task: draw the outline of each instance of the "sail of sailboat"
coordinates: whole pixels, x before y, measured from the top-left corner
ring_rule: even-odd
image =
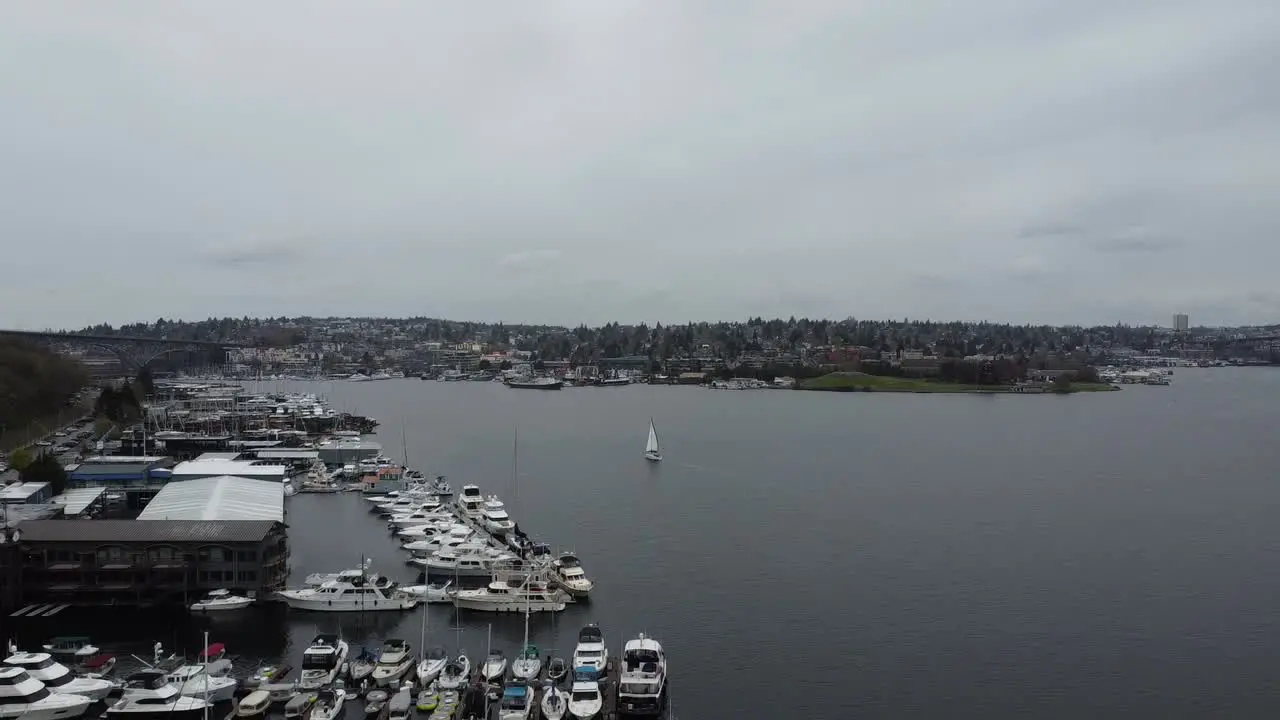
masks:
[[[660,451],[658,438],[654,424],[651,418],[648,432],[648,436],[644,453],[645,457],[651,461],[660,461],[662,458]]]

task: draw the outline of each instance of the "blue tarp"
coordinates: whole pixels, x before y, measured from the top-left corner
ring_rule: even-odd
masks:
[[[527,692],[527,688],[522,686],[513,686],[511,687],[507,687],[504,691],[504,696],[515,697],[524,696]]]

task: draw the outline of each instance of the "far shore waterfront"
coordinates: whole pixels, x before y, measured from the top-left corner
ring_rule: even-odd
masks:
[[[983,385],[948,382],[931,379],[872,375],[858,372],[836,372],[799,382],[796,387],[801,390],[838,392],[948,393],[1069,394],[1079,392],[1099,392],[1120,390],[1118,386],[1103,382],[1073,382],[1060,384],[1050,383],[1007,385]]]

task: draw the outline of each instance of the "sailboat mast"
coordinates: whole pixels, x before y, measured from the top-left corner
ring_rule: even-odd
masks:
[[[202,679],[204,684],[204,691],[203,695],[204,703],[203,714],[204,720],[208,720],[209,694],[209,678],[208,671],[209,649],[209,634],[207,630],[204,633],[204,651],[203,656],[204,664],[204,671]]]

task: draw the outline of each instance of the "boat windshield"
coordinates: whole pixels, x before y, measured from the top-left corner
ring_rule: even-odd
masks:
[[[599,695],[598,691],[592,690],[575,690],[572,694],[572,700],[575,702],[590,702],[598,699]]]
[[[334,657],[332,653],[304,653],[302,664],[302,670],[330,670],[334,663]]]

